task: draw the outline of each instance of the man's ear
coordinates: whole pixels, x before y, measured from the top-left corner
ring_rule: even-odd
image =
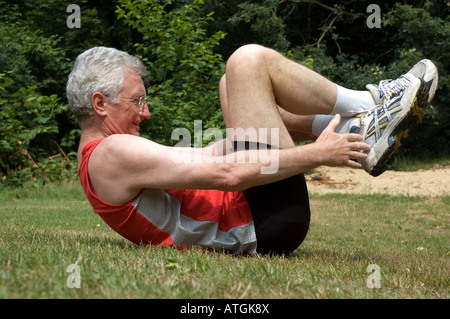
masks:
[[[107,101],[107,99],[105,95],[99,92],[95,92],[92,96],[92,104],[94,112],[101,116],[106,116],[106,109],[105,105]]]

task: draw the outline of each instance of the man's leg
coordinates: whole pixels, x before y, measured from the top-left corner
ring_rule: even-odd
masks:
[[[282,108],[278,106],[278,112],[279,112],[284,125],[285,125],[294,142],[298,142],[310,140],[314,140],[319,136],[315,136],[312,134],[313,125],[316,115],[299,115],[288,112]]]
[[[399,96],[399,90],[406,90],[408,84],[405,85],[405,77],[409,82],[414,78],[421,78],[425,84],[427,92],[418,96],[420,98],[426,101],[422,102],[423,108],[433,100],[438,84],[438,71],[435,65],[429,59],[423,59],[413,66],[406,74],[401,76],[396,80],[382,80],[379,85],[369,84],[366,87],[367,91],[359,91],[349,90],[342,87],[338,86],[338,100],[336,103],[335,111],[341,106],[345,106],[346,112],[353,112],[353,115],[358,114],[361,121],[364,115],[359,112],[361,106],[366,110],[362,113],[368,113],[372,109],[371,102],[375,102],[376,105],[384,105],[386,109],[390,107],[386,100],[392,100],[391,95]],[[361,126],[360,121],[354,117],[343,117],[336,132],[343,133],[353,132]],[[333,116],[325,115],[318,115],[314,117],[312,128],[312,132],[314,136],[319,136],[333,118]],[[407,127],[410,132],[414,127]],[[348,103],[353,105],[348,107]],[[420,118],[416,121],[420,122]]]
[[[344,131],[360,128],[359,132],[372,147],[367,159],[362,162],[364,168],[369,174],[376,176],[384,172],[393,155],[397,152],[402,140],[415,128],[422,118],[424,109],[433,97],[437,85],[438,75],[436,67],[428,60],[420,61],[407,73],[395,80],[382,80],[379,85],[367,85],[368,91],[359,91],[349,90],[333,83],[311,70],[284,57],[277,52],[257,45],[248,45],[240,48],[231,56],[227,64],[226,73],[220,84],[222,107],[227,127],[246,129],[266,128],[269,133],[271,128],[279,128],[279,148],[292,147],[294,143],[287,127],[293,117],[280,114],[279,107],[294,115],[340,114],[343,119]],[[321,126],[327,125],[330,118],[317,116],[312,122],[311,131],[321,132]],[[309,132],[310,119],[303,124]],[[360,121],[351,117],[356,114],[360,114]]]
[[[334,117],[334,115],[326,115],[322,114],[312,115],[298,115],[290,113],[279,107],[279,112],[284,124],[288,130],[294,142],[298,142],[310,140],[315,140],[329,124]],[[360,123],[360,119],[357,117],[342,117],[338,126],[334,131],[338,133],[359,133]]]
[[[336,101],[336,85],[318,74],[307,68],[287,59],[277,52],[257,45],[249,45],[238,49],[230,58],[227,64],[226,75],[221,79],[220,92],[226,127],[243,129],[252,128],[267,128],[269,133],[271,128],[279,128],[279,140],[281,148],[294,146],[294,143],[284,123],[278,110],[278,105],[290,113],[299,115],[304,114],[328,114],[332,111]]]
[[[303,66],[284,57],[276,51],[257,45],[249,45],[240,48],[231,56],[227,64],[226,75],[221,79],[220,90],[220,95],[226,126],[230,128],[255,128],[267,128],[269,132],[271,128],[279,128],[279,135],[280,147],[290,147],[294,145],[293,140],[313,139],[318,136],[311,136],[314,120],[314,114],[341,114],[343,121],[342,125],[346,124],[346,115],[350,118],[355,114],[364,112],[375,105],[373,99],[368,91],[359,91],[349,90],[339,86],[328,80],[319,74]]]

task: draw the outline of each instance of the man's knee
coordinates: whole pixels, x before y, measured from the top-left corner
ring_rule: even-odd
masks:
[[[222,76],[219,82],[219,90],[224,91],[225,93],[226,89],[226,74],[222,75]]]
[[[227,62],[227,73],[232,71],[236,68],[241,69],[245,67],[250,67],[252,68],[260,66],[267,61],[268,54],[273,51],[261,45],[253,44],[249,44],[240,47],[232,54]]]
[[[220,80],[219,85],[219,91],[220,101],[222,112],[225,120],[225,124],[227,122],[228,114],[228,99],[226,89],[226,74],[224,74]]]

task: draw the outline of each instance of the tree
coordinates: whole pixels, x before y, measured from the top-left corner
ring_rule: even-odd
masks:
[[[149,105],[153,120],[141,123],[141,134],[161,143],[172,145],[178,142],[171,139],[172,130],[179,127],[187,128],[193,131],[195,120],[201,120],[205,129],[209,127],[224,128],[220,107],[218,93],[218,83],[224,71],[224,64],[222,58],[219,54],[214,53],[214,49],[224,36],[224,32],[216,32],[208,37],[205,28],[213,19],[211,13],[203,17],[198,16],[199,9],[203,5],[203,1],[196,0],[189,4],[178,6],[174,5],[169,1],[141,1],[122,0],[117,9],[118,17],[142,35],[142,42],[135,44],[136,51],[148,67],[151,84],[148,89]]]
[[[54,136],[58,131],[58,123],[55,116],[67,110],[56,95],[46,96],[39,94],[35,86],[22,87],[12,94],[7,90],[14,85],[14,80],[0,72],[0,169],[3,182],[10,185],[20,185],[37,182],[41,184],[50,181],[70,178],[73,174],[74,164],[74,154],[67,155],[59,146]],[[50,156],[48,154],[53,147],[60,150]]]

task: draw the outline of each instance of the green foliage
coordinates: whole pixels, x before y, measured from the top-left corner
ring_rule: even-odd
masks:
[[[7,183],[20,184],[35,180],[42,183],[48,180],[70,177],[80,131],[65,103],[65,84],[73,62],[78,54],[89,48],[99,45],[114,47],[140,56],[147,65],[152,80],[148,89],[152,119],[141,123],[141,133],[157,142],[172,145],[178,142],[170,140],[173,128],[184,127],[193,130],[194,120],[202,120],[203,128],[224,128],[218,97],[218,83],[224,71],[224,60],[242,44],[256,43],[271,47],[302,63],[341,85],[355,89],[363,89],[367,83],[376,83],[382,79],[397,77],[422,58],[429,58],[438,66],[440,78],[436,96],[416,134],[405,140],[401,152],[403,157],[437,156],[449,154],[450,126],[450,110],[447,106],[450,95],[450,52],[448,48],[450,28],[450,8],[445,1],[410,0],[395,4],[380,3],[382,28],[369,29],[366,24],[368,2],[363,0],[350,0],[337,4],[332,1],[224,0],[206,1],[190,0],[152,1],[148,0],[76,1],[81,8],[81,29],[69,29],[66,24],[68,3],[57,0],[0,0],[0,74],[1,121],[0,158],[1,178]],[[24,108],[23,114],[13,114],[17,108]],[[40,110],[30,110],[32,105]]]
[[[6,73],[7,71],[14,80],[13,86],[8,89],[15,91],[21,87],[34,86],[38,89],[47,93],[62,93],[64,85],[62,78],[56,75],[67,73],[69,69],[69,63],[65,56],[64,50],[58,47],[59,43],[58,37],[54,36],[45,37],[40,30],[31,30],[25,23],[18,21],[19,22],[8,23],[0,22],[0,73]]]
[[[60,148],[60,154],[46,158],[51,150],[57,145],[55,136],[58,132],[58,124],[55,116],[66,110],[56,95],[46,96],[38,94],[35,86],[23,87],[11,94],[8,93],[8,87],[14,84],[13,80],[0,72],[0,166],[2,179],[6,184],[19,185],[36,182],[40,184],[50,181],[70,178],[73,173],[73,163],[69,156],[73,158],[73,154],[66,155]]]
[[[260,43],[278,50],[283,51],[288,50],[290,44],[285,35],[286,25],[284,17],[279,14],[280,7],[278,0],[265,0],[261,3],[249,2],[240,3],[238,6],[240,10],[233,16],[229,20],[232,24],[237,25],[242,21],[250,25],[250,30],[258,34],[261,42]]]
[[[450,110],[447,105],[450,98],[450,52],[449,48],[450,38],[450,23],[449,8],[442,8],[442,12],[436,12],[436,16],[432,16],[429,12],[435,12],[439,5],[430,1],[422,8],[415,8],[410,6],[397,4],[391,11],[386,14],[383,21],[388,32],[392,32],[391,43],[397,43],[398,58],[391,64],[393,70],[407,70],[407,65],[411,65],[420,58],[429,58],[435,63],[439,70],[439,87],[431,107],[427,109],[425,117],[421,127],[422,131],[420,135],[415,135],[407,140],[405,152],[417,156],[430,154],[447,154],[450,150],[448,141],[450,140]]]
[[[213,20],[211,12],[204,17],[198,17],[198,11],[203,2],[197,0],[190,4],[179,7],[173,6],[171,1],[139,1],[123,0],[117,8],[118,17],[142,34],[142,42],[135,45],[137,52],[148,67],[152,83],[148,90],[150,111],[152,115],[152,120],[141,124],[141,131],[144,136],[147,131],[149,137],[157,142],[173,145],[176,141],[170,140],[172,131],[176,128],[183,127],[193,130],[194,120],[202,120],[204,129],[209,127],[224,128],[221,113],[218,95],[218,83],[224,71],[224,64],[220,55],[214,53],[214,49],[224,36],[224,32],[217,32],[208,37],[205,29],[206,25]]]

